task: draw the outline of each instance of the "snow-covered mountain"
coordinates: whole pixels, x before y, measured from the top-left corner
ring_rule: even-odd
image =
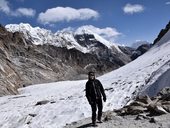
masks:
[[[28,128],[26,127],[35,128],[58,128],[62,127],[68,123],[88,117],[91,115],[90,105],[88,103],[85,97],[84,89],[86,80],[82,80],[78,81],[66,81],[47,84],[35,85],[20,89],[20,95],[14,96],[8,96],[0,98],[0,127],[4,128],[8,127],[9,128],[17,127],[18,128]],[[161,76],[168,76],[170,68],[170,29],[160,41],[156,44],[147,52],[130,63],[118,69],[104,75],[98,78],[104,86],[107,96],[107,100],[104,104],[104,111],[108,110],[112,110],[115,108],[119,108],[130,102],[140,93],[146,91],[144,90],[148,88],[153,86]],[[163,87],[163,83],[159,83],[159,88]],[[170,84],[169,79],[166,83],[169,87]],[[151,88],[149,92],[153,92],[153,88]],[[45,101],[41,105],[39,101]]]
[[[33,27],[29,24],[25,23],[22,23],[18,24],[9,24],[4,27],[9,31],[14,32],[18,31],[24,33],[26,39],[31,40],[31,42],[37,45],[50,44],[59,47],[65,47],[69,49],[75,48],[76,49],[84,53],[88,53],[95,50],[94,47],[94,45],[83,46],[79,44],[76,40],[74,36],[77,35],[85,35],[83,34],[90,35],[94,35],[94,38],[89,39],[91,40],[95,40],[99,42],[97,43],[101,43],[107,47],[111,49],[111,47],[115,47],[120,53],[121,51],[117,45],[106,40],[94,32],[90,30],[88,30],[88,27],[81,27],[74,31],[59,31],[55,33],[53,33],[49,30],[37,27]],[[81,40],[86,40],[84,39],[83,39]]]
[[[88,50],[80,46],[75,40],[72,33],[67,32],[53,33],[49,30],[48,30],[41,28],[37,27],[33,28],[30,24],[19,23],[21,24],[10,24],[5,26],[5,27],[8,31],[15,32],[19,32],[23,33],[26,39],[31,41],[33,44],[38,45],[48,44],[53,45],[59,47],[66,47],[68,49],[75,48],[85,53],[89,51]]]
[[[108,41],[97,34],[92,30],[88,28],[93,28],[89,26],[81,26],[83,27],[79,27],[74,33],[74,35],[93,35],[93,38],[92,36],[90,40],[96,40],[100,42],[104,45],[105,45],[109,48],[115,47],[120,53],[121,51],[118,47],[118,45],[112,42]]]
[[[131,46],[131,47],[136,49],[140,46],[144,44],[151,44],[147,41],[138,41],[134,42]]]
[[[68,50],[73,49],[75,49],[85,54],[88,53],[92,54],[97,56],[98,59],[103,59],[112,63],[116,65],[120,65],[121,66],[131,61],[130,57],[123,52],[118,46],[118,45],[108,41],[99,35],[95,33],[95,30],[91,29],[90,30],[88,26],[79,27],[78,29],[70,31],[64,29],[55,33],[52,33],[51,31],[41,28],[37,27],[33,27],[28,24],[21,23],[19,24],[10,24],[5,26],[6,29],[11,32],[20,32],[24,34],[25,38],[31,42],[36,45],[52,45],[56,47],[63,48],[67,48]]]
[[[147,44],[143,44],[141,45],[136,49],[132,52],[131,59],[133,60],[140,56],[149,50],[152,46],[152,44],[148,44],[150,43]]]

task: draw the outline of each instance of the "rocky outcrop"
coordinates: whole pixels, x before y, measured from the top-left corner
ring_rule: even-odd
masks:
[[[146,52],[152,47],[152,44],[146,43],[147,44],[143,44],[136,48],[126,47],[128,46],[124,47],[126,46],[119,46],[119,47],[124,54],[128,55],[131,59],[132,60],[134,60],[145,53]]]
[[[144,113],[149,116],[159,115],[164,114],[170,113],[170,88],[168,87],[167,87],[163,89],[157,94],[157,96],[151,98],[148,96],[147,95],[143,96],[138,96],[135,101],[134,101],[128,105],[120,109],[115,111],[119,115],[137,115],[143,113]]]
[[[16,37],[15,34],[10,33],[6,31],[6,29],[2,26],[0,26],[0,80],[0,96],[8,94],[17,94],[17,88],[20,87],[21,87],[21,79],[14,67],[13,63],[11,61],[11,54],[9,52],[9,43],[13,42],[12,38],[13,40]],[[17,41],[16,42],[17,44]]]
[[[125,46],[119,46],[119,47],[123,53],[127,55],[131,58],[131,57],[133,53],[136,49],[131,47]]]
[[[154,41],[153,44],[155,44],[167,33],[170,28],[170,20],[169,22],[164,29],[161,30],[157,37]]]
[[[132,52],[131,59],[134,60],[145,53],[146,52],[152,47],[152,44],[142,44],[142,45],[138,47],[135,51]]]

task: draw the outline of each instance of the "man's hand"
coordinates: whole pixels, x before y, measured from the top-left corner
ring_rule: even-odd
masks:
[[[103,97],[103,101],[106,102],[106,97]]]

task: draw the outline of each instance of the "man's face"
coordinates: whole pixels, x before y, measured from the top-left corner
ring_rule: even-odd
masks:
[[[94,80],[95,78],[95,74],[90,74],[89,76],[90,80]]]

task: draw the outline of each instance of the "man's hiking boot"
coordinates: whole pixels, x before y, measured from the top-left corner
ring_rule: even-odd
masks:
[[[92,126],[95,127],[99,126],[97,125],[96,122],[92,122]]]
[[[100,120],[99,119],[97,123],[102,123],[104,122]]]
[[[92,127],[97,127],[99,125],[95,124],[92,124]]]

